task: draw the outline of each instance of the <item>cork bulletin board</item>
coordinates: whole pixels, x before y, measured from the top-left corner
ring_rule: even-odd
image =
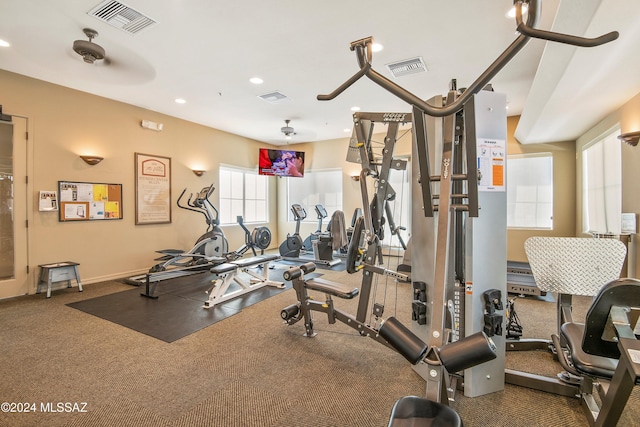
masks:
[[[64,181],[58,181],[59,218],[59,222],[76,221],[106,220],[123,219],[122,192],[122,184],[96,183]]]

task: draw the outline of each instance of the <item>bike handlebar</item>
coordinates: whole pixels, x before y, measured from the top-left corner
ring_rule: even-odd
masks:
[[[494,62],[452,103],[442,107],[432,106],[405,89],[373,70],[371,65],[372,57],[371,45],[374,38],[369,37],[352,42],[349,50],[355,50],[360,70],[330,94],[317,96],[318,100],[325,101],[334,99],[362,77],[366,76],[385,89],[408,103],[417,107],[427,114],[434,117],[443,117],[459,111],[469,98],[484,88],[490,81],[528,42],[531,38],[535,38],[583,47],[590,47],[602,45],[618,38],[618,32],[614,31],[595,38],[587,38],[536,29],[542,1],[534,0],[529,0],[528,18],[525,24],[522,18],[522,7],[525,1],[521,0],[515,0],[517,30],[520,34]]]

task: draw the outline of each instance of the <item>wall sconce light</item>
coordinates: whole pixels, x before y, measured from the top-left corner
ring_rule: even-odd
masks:
[[[195,175],[199,177],[203,175],[206,171],[204,170],[192,170]]]
[[[640,131],[636,131],[634,132],[630,132],[622,134],[620,134],[617,138],[626,143],[632,146],[637,146],[640,139]]]
[[[351,178],[353,181],[359,182],[360,178],[360,176],[358,175],[352,175]]]
[[[91,166],[96,165],[101,162],[104,158],[103,157],[95,156],[81,155],[80,158],[86,163]]]

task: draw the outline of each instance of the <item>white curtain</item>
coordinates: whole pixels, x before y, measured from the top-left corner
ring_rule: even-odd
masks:
[[[603,234],[619,235],[621,231],[621,153],[620,142],[617,138],[619,131],[607,136],[584,149],[583,154],[583,228],[585,232]]]
[[[287,197],[289,210],[288,217],[288,221],[294,221],[289,207],[293,204],[299,204],[307,211],[307,218],[304,222],[317,222],[317,217],[314,206],[321,203],[329,215],[323,223],[323,228],[325,228],[332,214],[336,210],[342,210],[342,176],[343,174],[341,169],[332,169],[330,170],[305,171],[305,176],[302,178],[293,177],[283,178],[288,180],[288,192]],[[350,214],[346,215],[350,218]]]

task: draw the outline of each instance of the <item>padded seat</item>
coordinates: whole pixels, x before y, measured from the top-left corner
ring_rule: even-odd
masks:
[[[360,289],[356,288],[350,289],[344,285],[336,282],[333,282],[319,278],[313,278],[315,279],[310,279],[305,282],[305,287],[309,289],[325,293],[334,296],[345,299],[351,299],[358,295]]]
[[[268,255],[263,255],[246,258],[240,258],[232,262],[234,264],[240,267],[246,267],[271,261],[278,259],[280,256],[272,254],[266,254]]]
[[[572,322],[561,325],[561,334],[565,339],[571,351],[571,358],[575,368],[579,371],[592,376],[611,379],[618,363],[617,359],[588,354],[583,351],[582,347],[585,325],[580,323],[575,323]]]
[[[463,424],[458,414],[451,408],[445,405],[414,396],[406,396],[399,399],[395,404],[392,410],[388,427],[462,427]]]
[[[238,267],[238,265],[229,263],[223,263],[211,268],[210,272],[214,274],[222,274],[236,270]]]

